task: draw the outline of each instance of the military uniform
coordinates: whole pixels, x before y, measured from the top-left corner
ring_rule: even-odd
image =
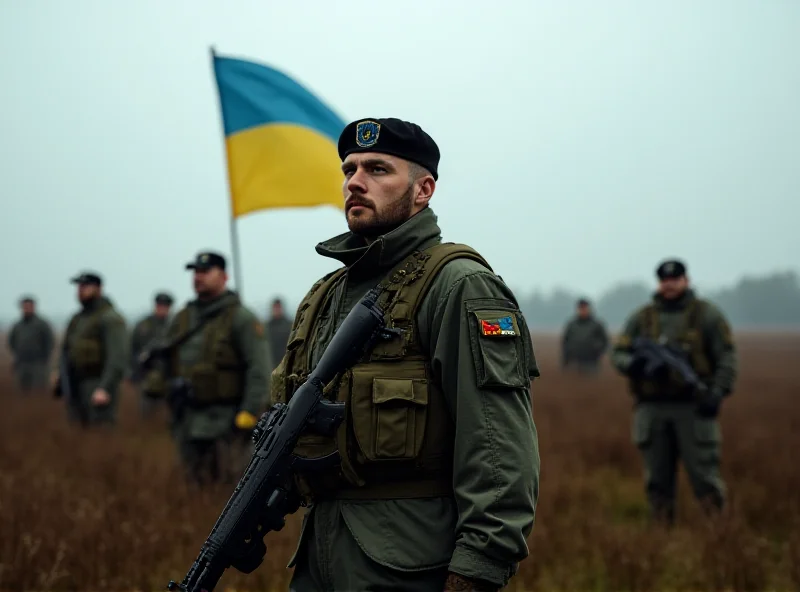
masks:
[[[253,312],[242,304],[236,293],[227,290],[217,297],[209,300],[194,300],[176,314],[167,331],[166,341],[171,342],[197,327],[202,326],[181,344],[169,350],[167,357],[153,367],[143,380],[143,388],[149,396],[168,398],[173,417],[172,431],[182,463],[190,480],[202,484],[211,481],[233,482],[253,451],[248,439],[252,429],[237,429],[237,419],[241,413],[256,417],[266,408],[269,391],[269,348],[262,325]],[[191,387],[186,400],[179,401],[175,388],[181,379]],[[199,254],[197,262],[186,267],[207,265],[210,254]],[[214,254],[213,263],[219,265],[218,257],[224,261],[220,255]]]
[[[43,389],[47,387],[49,372],[49,362],[55,343],[52,327],[48,322],[37,314],[25,315],[17,322],[13,326],[7,337],[8,346],[14,359],[13,364],[17,388],[20,393],[26,393],[36,389]],[[23,301],[34,301],[26,297]]]
[[[341,322],[368,290],[381,283],[385,290],[380,301],[390,326],[402,330],[402,336],[379,344],[359,363],[326,388],[329,397],[346,403],[348,413],[334,441],[310,434],[303,437],[294,453],[311,458],[339,449],[343,460],[338,468],[328,473],[298,475],[297,488],[309,503],[296,553],[288,565],[295,568],[289,590],[385,590],[442,591],[449,572],[495,590],[507,583],[529,551],[525,540],[532,530],[539,487],[539,455],[530,394],[531,379],[539,375],[529,331],[513,294],[479,254],[464,245],[442,244],[436,217],[429,206],[369,245],[359,236],[348,232],[317,245],[317,252],[345,265],[317,282],[299,305],[285,358],[272,375],[272,402],[286,402],[317,363]],[[407,139],[410,124],[380,119],[383,143],[372,150],[406,155],[415,140],[392,139],[393,127]],[[342,132],[345,143],[356,127],[352,123]]]
[[[633,423],[632,437],[644,460],[646,491],[654,516],[670,523],[674,520],[677,461],[682,458],[695,495],[707,508],[721,508],[725,503],[726,489],[720,474],[721,431],[717,418],[720,402],[733,391],[737,367],[734,344],[730,327],[722,312],[710,302],[697,297],[693,290],[688,289],[679,298],[669,300],[656,293],[651,303],[631,316],[613,347],[612,362],[619,371],[628,376],[631,391],[636,401]],[[683,352],[692,368],[706,388],[699,390],[691,387],[677,371],[662,370],[659,376],[644,376],[633,342],[639,336],[647,336],[663,344],[670,344]],[[685,265],[680,262],[666,262],[658,268],[659,277],[669,277],[669,273],[685,273]]]
[[[148,396],[141,388],[141,371],[138,359],[145,349],[164,338],[170,321],[169,316],[161,317],[153,312],[136,323],[131,333],[130,342],[131,363],[130,374],[133,383],[137,385],[139,393],[140,412],[143,417],[148,417],[153,413],[159,400]],[[167,293],[158,293],[155,298],[155,305],[172,306],[173,298]]]
[[[268,320],[266,324],[266,333],[270,344],[271,358],[271,364],[270,369],[274,369],[278,364],[285,354],[292,325],[292,321],[288,318],[284,316],[273,317]]]
[[[577,315],[567,323],[563,332],[562,341],[562,366],[566,368],[573,368],[582,373],[595,373],[598,369],[599,363],[609,344],[608,334],[603,323],[592,315],[582,317]]]
[[[125,375],[127,352],[125,320],[115,309],[110,299],[102,295],[83,303],[82,310],[72,317],[65,332],[62,355],[66,357],[72,376],[70,383],[71,396],[66,401],[69,419],[85,425],[105,424],[116,424],[120,392],[120,385]],[[96,389],[104,389],[111,399],[108,404],[99,405],[92,402],[92,396]],[[85,273],[73,279],[73,283],[101,283],[100,276],[92,273]],[[67,378],[61,374],[56,390],[59,395],[63,394],[62,382]]]

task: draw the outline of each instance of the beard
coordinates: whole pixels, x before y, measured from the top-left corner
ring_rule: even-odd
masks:
[[[413,183],[408,188],[401,196],[387,204],[379,211],[375,207],[357,196],[353,199],[353,205],[361,205],[368,209],[357,217],[349,217],[349,211],[345,214],[350,231],[365,238],[374,239],[395,229],[410,218],[413,208],[412,200],[413,194]]]

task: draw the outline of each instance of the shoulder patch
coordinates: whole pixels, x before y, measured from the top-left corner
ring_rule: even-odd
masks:
[[[493,318],[480,319],[481,334],[486,337],[515,336],[519,334],[515,318],[510,315]]]

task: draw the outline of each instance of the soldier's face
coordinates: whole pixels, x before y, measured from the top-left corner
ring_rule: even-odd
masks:
[[[688,279],[685,275],[677,278],[665,278],[659,281],[659,292],[664,298],[669,300],[680,297],[688,288]]]
[[[100,287],[96,285],[92,284],[80,284],[78,287],[78,298],[81,303],[87,302],[93,299],[99,295],[100,291]]]
[[[21,306],[22,314],[27,317],[32,316],[35,311],[35,307],[34,303],[30,302],[24,302]]]
[[[170,310],[170,306],[165,304],[155,304],[155,315],[160,318],[166,318],[169,314]]]
[[[589,316],[590,310],[588,306],[584,305],[580,305],[577,310],[578,316],[581,318],[586,318]]]
[[[281,304],[276,303],[272,305],[271,313],[273,317],[278,318],[283,316],[283,308]]]
[[[419,183],[410,179],[410,170],[408,162],[403,159],[380,153],[361,153],[348,155],[341,166],[344,174],[343,193],[345,204],[345,214],[349,229],[353,232],[371,238],[385,233],[397,227],[426,205],[431,196],[420,198],[421,188]]]
[[[201,297],[212,296],[219,294],[224,290],[227,280],[227,275],[225,271],[217,267],[213,267],[206,269],[194,269],[193,284],[196,294]]]

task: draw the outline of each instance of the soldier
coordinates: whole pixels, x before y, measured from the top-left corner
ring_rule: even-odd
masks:
[[[568,322],[563,333],[562,342],[562,367],[566,369],[573,368],[583,374],[594,374],[598,371],[600,361],[609,344],[608,334],[603,323],[596,318],[592,313],[590,302],[583,298],[577,301],[576,316]]]
[[[55,394],[58,398],[67,393],[67,409],[70,420],[79,422],[82,426],[99,425],[109,426],[116,423],[119,398],[119,389],[126,370],[126,331],[125,320],[115,309],[110,299],[103,294],[102,279],[97,273],[85,272],[73,278],[71,282],[78,285],[78,299],[83,308],[71,318],[64,337],[62,355],[68,370],[66,374],[59,373],[55,386]]]
[[[613,349],[612,362],[618,370],[629,378],[630,389],[636,401],[633,425],[633,439],[643,456],[646,491],[654,518],[673,524],[677,463],[679,457],[683,460],[695,495],[707,509],[721,509],[725,501],[725,486],[720,475],[720,428],[717,417],[722,400],[732,392],[737,368],[735,349],[730,327],[722,312],[711,303],[698,297],[690,286],[684,262],[669,259],[658,266],[656,273],[660,283],[651,303],[637,311],[627,322]],[[678,372],[662,365],[647,373],[645,356],[634,345],[634,340],[642,335],[663,344],[680,348],[705,388],[692,388]]]
[[[292,320],[285,315],[283,304],[280,298],[273,299],[271,310],[271,316],[266,324],[266,332],[269,340],[271,353],[271,361],[270,370],[273,370],[278,364],[285,354],[292,325]]]
[[[221,254],[204,252],[185,267],[194,271],[194,287],[197,297],[175,315],[167,331],[166,355],[159,359],[145,377],[142,387],[148,396],[167,397],[173,417],[173,433],[180,457],[190,482],[201,485],[211,482],[231,482],[237,477],[247,454],[246,441],[267,403],[269,383],[269,349],[262,324],[251,310],[244,306],[237,294],[227,288],[226,260]]]
[[[36,389],[46,389],[48,384],[49,362],[55,343],[54,335],[51,325],[36,312],[36,304],[34,298],[27,295],[20,300],[22,315],[21,319],[14,324],[7,338],[8,346],[14,359],[13,364],[17,388],[19,392],[24,394]]]
[[[140,387],[141,380],[138,359],[146,347],[153,345],[156,341],[164,337],[170,319],[169,316],[174,300],[170,294],[161,291],[154,297],[154,307],[152,312],[136,324],[131,334],[130,350],[131,354],[131,363],[130,374],[133,383]],[[150,417],[155,410],[157,403],[160,399],[154,399],[145,395],[139,387],[140,413],[143,418]]]
[[[417,125],[392,118],[356,121],[346,126],[337,143],[344,173],[343,190],[349,231],[317,245],[317,252],[344,265],[316,282],[299,306],[287,354],[272,375],[272,402],[284,402],[316,364],[335,331],[355,303],[380,282],[387,288],[380,300],[391,326],[402,330],[399,337],[383,342],[328,388],[348,405],[347,417],[335,442],[311,434],[304,436],[294,453],[309,458],[339,449],[342,460],[330,473],[298,474],[297,490],[311,506],[304,518],[298,548],[288,567],[295,566],[290,589],[296,592],[315,590],[498,590],[507,583],[529,551],[525,540],[532,530],[539,485],[538,441],[531,408],[531,379],[539,375],[528,328],[511,291],[478,253],[467,246],[441,242],[441,232],[429,203],[436,185],[439,150],[433,139]]]

